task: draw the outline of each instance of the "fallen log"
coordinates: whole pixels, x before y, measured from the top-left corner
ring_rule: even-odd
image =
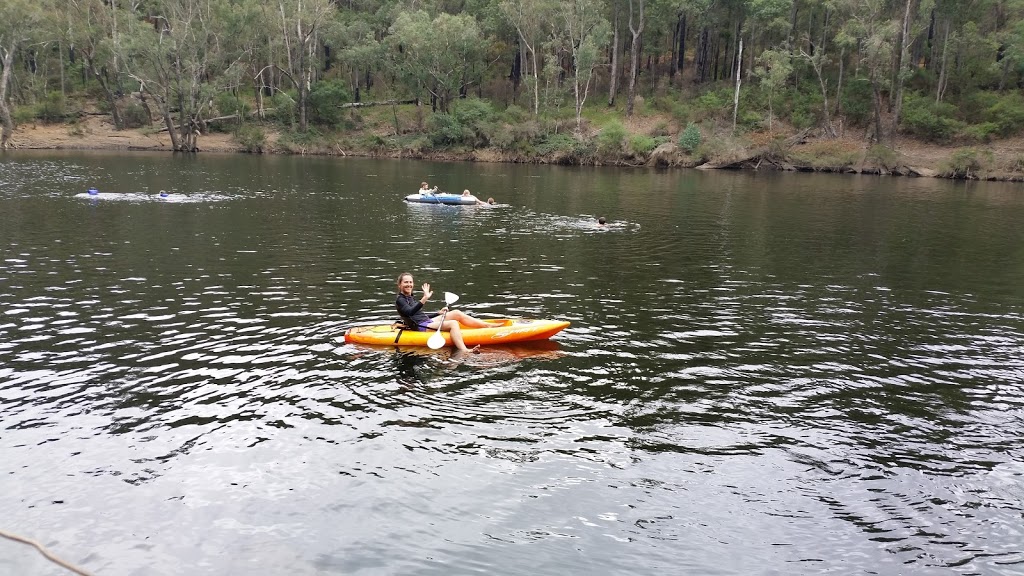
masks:
[[[391,100],[375,102],[357,102],[341,104],[337,107],[344,109],[345,108],[356,108],[389,105],[393,105],[412,104],[419,105],[419,98],[407,100]]]

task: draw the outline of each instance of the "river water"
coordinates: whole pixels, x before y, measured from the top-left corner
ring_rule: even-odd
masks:
[[[0,155],[0,528],[37,540],[68,561],[100,575],[349,574],[1021,574],[1024,564],[1024,186],[836,175],[631,170],[333,158],[21,152]],[[461,298],[455,307],[482,317],[519,316],[570,320],[573,325],[548,343],[489,348],[470,356],[344,344],[345,327],[394,320],[394,279],[403,270]],[[465,188],[499,202],[496,208],[407,205],[401,200],[424,180],[456,193]],[[67,574],[26,546],[0,539],[0,574]]]

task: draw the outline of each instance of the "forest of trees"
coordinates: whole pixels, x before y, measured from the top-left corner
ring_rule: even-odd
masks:
[[[300,139],[304,133],[354,129],[344,112],[358,103],[390,102],[394,138],[419,138],[423,146],[481,146],[538,151],[552,146],[577,147],[604,124],[612,127],[586,145],[597,148],[623,139],[620,121],[651,108],[677,119],[680,127],[696,124],[721,131],[813,130],[823,138],[850,134],[883,145],[898,133],[930,141],[975,143],[1017,134],[1024,126],[1024,0],[3,0],[0,4],[0,147],[6,146],[16,124],[30,120],[67,122],[78,101],[98,101],[117,128],[147,126],[155,119],[169,133],[175,150],[192,151],[211,122],[230,116],[236,129],[276,121]],[[638,151],[675,137],[688,148],[687,138],[661,130],[627,143]],[[398,102],[422,102],[411,117]]]

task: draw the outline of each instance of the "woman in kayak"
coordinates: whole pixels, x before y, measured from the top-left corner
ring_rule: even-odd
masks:
[[[450,332],[452,341],[460,352],[468,350],[463,340],[460,325],[476,328],[496,327],[496,325],[473,317],[458,310],[448,312],[446,306],[433,316],[429,316],[421,310],[432,295],[432,291],[428,282],[422,285],[423,296],[417,300],[413,297],[414,281],[411,273],[405,272],[400,275],[397,280],[398,294],[396,300],[396,307],[408,329],[420,331],[435,330],[441,326],[441,330]],[[442,317],[446,311],[444,321],[441,325]]]

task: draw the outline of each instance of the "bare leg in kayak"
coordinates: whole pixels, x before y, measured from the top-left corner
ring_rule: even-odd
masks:
[[[500,323],[494,323],[479,319],[473,317],[458,310],[454,311],[448,311],[447,315],[447,319],[456,321],[464,326],[472,328],[492,328],[500,326]],[[443,308],[441,312],[445,312]]]
[[[451,340],[458,352],[468,352],[466,351],[478,352],[479,344],[470,350],[465,344],[461,332],[461,326],[458,321],[445,319],[440,330],[450,332]],[[440,321],[439,317],[428,325],[428,329],[437,329],[437,325]]]

